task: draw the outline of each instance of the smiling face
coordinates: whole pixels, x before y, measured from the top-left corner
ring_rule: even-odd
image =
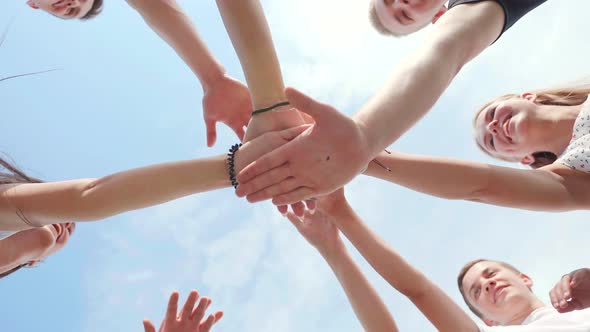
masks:
[[[87,15],[93,6],[94,0],[28,0],[27,3],[31,8],[40,9],[57,17],[64,19],[80,19]]]
[[[3,240],[13,248],[13,251],[17,252],[17,260],[4,267],[0,267],[0,273],[5,272],[17,266],[24,265],[34,266],[41,261],[60,250],[67,244],[69,237],[73,234],[75,227],[75,223],[68,223],[64,224],[55,224],[21,231]]]
[[[517,317],[526,316],[530,313],[539,300],[536,297],[529,288],[533,285],[532,280],[527,276],[499,262],[483,260],[473,265],[465,274],[462,281],[461,288],[464,295],[465,301],[478,311],[481,315],[485,323],[489,325],[504,325],[514,321]]]
[[[524,164],[529,164],[533,161],[532,154],[538,151],[538,147],[543,144],[544,137],[535,130],[535,125],[540,106],[535,103],[535,94],[526,93],[520,96],[512,95],[498,98],[483,108],[477,116],[474,123],[475,131],[475,137],[477,144],[491,156],[506,160],[516,161],[520,161]]]
[[[405,35],[419,30],[434,21],[446,11],[444,4],[447,0],[371,0],[377,16],[382,26],[395,35]]]

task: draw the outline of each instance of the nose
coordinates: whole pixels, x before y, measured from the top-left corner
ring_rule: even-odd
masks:
[[[492,281],[489,281],[485,288],[486,292],[488,292],[488,293],[492,291],[495,287],[496,286],[496,282],[494,280],[490,280]]]
[[[487,131],[494,136],[496,136],[498,133],[498,125],[499,121],[497,120],[491,120],[486,127]]]
[[[77,7],[79,4],[79,0],[70,0],[67,5],[69,6],[67,7]]]

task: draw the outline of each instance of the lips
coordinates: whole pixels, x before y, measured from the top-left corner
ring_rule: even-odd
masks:
[[[493,297],[494,303],[496,303],[501,291],[507,287],[508,287],[508,285],[504,285],[502,286],[496,287],[494,291],[494,295]]]

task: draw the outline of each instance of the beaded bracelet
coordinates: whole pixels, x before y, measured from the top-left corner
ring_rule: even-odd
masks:
[[[241,143],[237,144],[234,144],[229,150],[227,161],[228,165],[228,171],[229,177],[231,184],[234,188],[235,189],[237,189],[238,183],[236,177],[234,166],[234,161],[236,153],[242,145]]]
[[[287,101],[283,101],[266,108],[259,109],[252,112],[252,116],[258,114],[266,112],[282,106],[290,105],[291,104]]]

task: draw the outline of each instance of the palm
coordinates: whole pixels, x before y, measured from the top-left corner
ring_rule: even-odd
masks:
[[[250,95],[246,86],[240,82],[228,76],[224,76],[209,87],[203,98],[203,114],[207,129],[207,146],[214,146],[216,139],[216,122],[222,122],[231,128],[236,134],[241,141],[244,136],[244,127],[247,126],[252,110],[252,105]]]

